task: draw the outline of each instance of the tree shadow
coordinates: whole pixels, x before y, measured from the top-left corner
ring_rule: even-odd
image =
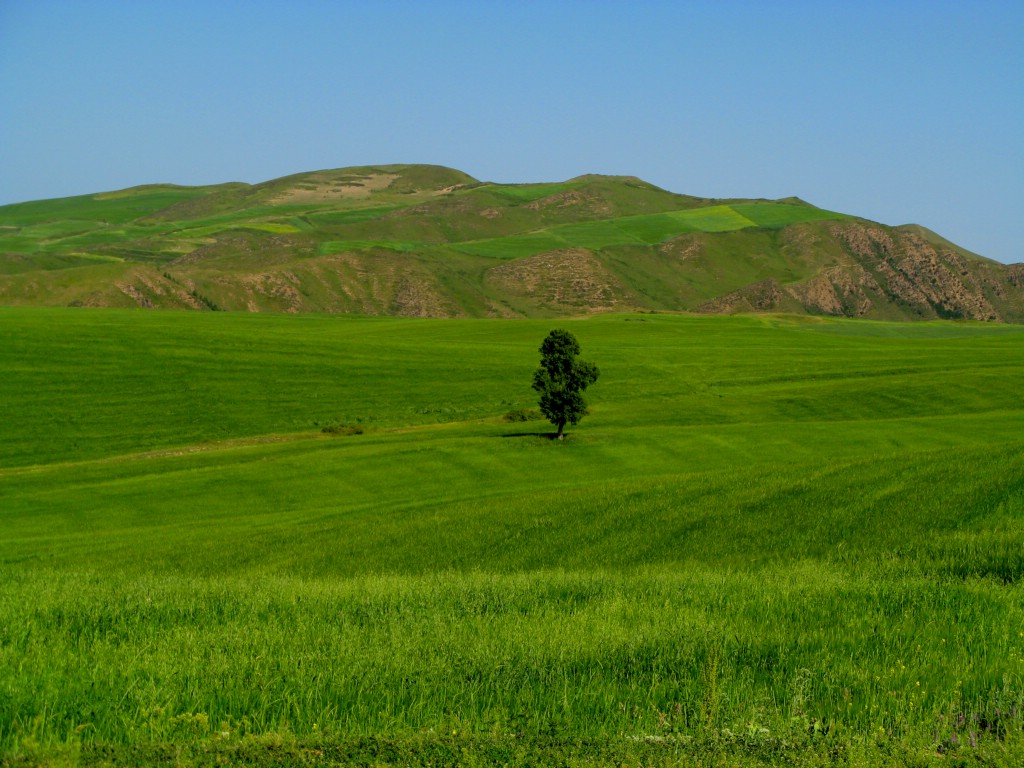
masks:
[[[513,438],[527,438],[531,437],[538,438],[545,438],[549,440],[553,440],[557,439],[557,432],[516,432],[512,433],[506,433],[499,436],[506,439]]]

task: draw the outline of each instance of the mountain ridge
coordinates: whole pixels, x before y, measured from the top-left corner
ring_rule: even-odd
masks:
[[[205,186],[154,184],[76,197],[0,206],[0,304],[107,306],[217,310],[353,313],[410,316],[562,316],[611,311],[785,312],[885,319],[959,319],[1024,322],[1024,265],[1004,265],[975,254],[918,225],[890,226],[817,207],[795,196],[777,200],[704,198],[667,191],[636,177],[586,174],[561,182],[509,184],[482,181],[443,165],[364,165],[298,173],[254,184],[234,182]]]

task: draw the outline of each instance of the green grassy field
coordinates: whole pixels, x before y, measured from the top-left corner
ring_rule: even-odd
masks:
[[[733,231],[756,227],[775,229],[794,223],[827,220],[839,220],[850,217],[812,207],[775,203],[751,203],[739,205],[719,205],[679,211],[621,217],[575,224],[564,224],[538,231],[458,244],[456,249],[467,254],[506,259],[518,258],[561,248],[578,247],[599,250],[621,245],[655,245],[685,233],[702,232],[712,233]]]
[[[507,422],[504,413],[535,406],[529,380],[550,321],[462,321],[0,308],[0,525],[0,764],[509,765],[1019,765],[1024,756],[1024,409],[1024,328],[949,323],[905,324],[776,317],[605,316],[556,322],[574,333],[602,376],[589,392],[592,413],[559,444],[544,421]],[[330,425],[359,425],[362,434],[325,434]]]

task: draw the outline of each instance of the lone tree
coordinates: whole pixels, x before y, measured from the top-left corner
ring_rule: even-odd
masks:
[[[594,364],[576,359],[581,349],[577,340],[569,331],[558,329],[551,331],[540,346],[541,366],[534,373],[532,388],[540,393],[539,405],[541,412],[558,428],[557,439],[563,439],[565,424],[576,425],[588,411],[582,392],[597,380],[600,371]]]

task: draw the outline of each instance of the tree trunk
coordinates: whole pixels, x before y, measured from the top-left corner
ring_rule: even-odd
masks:
[[[564,431],[565,421],[559,422],[558,426],[557,439],[560,440],[564,439]]]

